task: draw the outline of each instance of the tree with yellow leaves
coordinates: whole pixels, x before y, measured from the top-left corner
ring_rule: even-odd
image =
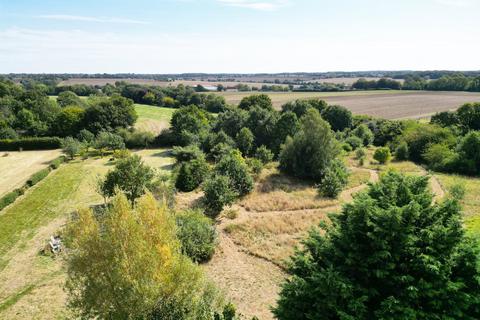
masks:
[[[212,319],[214,314],[221,308],[221,299],[214,287],[206,280],[200,268],[181,254],[180,243],[177,239],[175,221],[166,207],[160,207],[152,195],[147,193],[139,199],[136,206],[133,210],[124,194],[117,194],[106,214],[97,218],[91,210],[80,210],[77,218],[68,225],[66,233],[68,276],[66,286],[69,297],[69,306],[82,318],[117,319]]]

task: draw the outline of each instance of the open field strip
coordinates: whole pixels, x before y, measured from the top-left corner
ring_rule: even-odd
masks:
[[[47,256],[39,255],[40,251],[47,243],[49,237],[56,234],[63,226],[69,214],[79,208],[103,203],[102,197],[96,193],[95,186],[98,178],[105,174],[112,167],[108,157],[88,159],[84,161],[76,160],[63,165],[29,190],[13,204],[0,213],[0,319],[51,319],[64,318],[66,314],[65,303],[67,298],[63,289],[65,273],[61,257],[55,259]],[[161,170],[168,170],[173,160],[166,149],[134,150],[150,165]]]
[[[30,176],[40,170],[47,167],[51,161],[60,156],[61,152],[58,150],[48,150],[44,151],[1,152],[0,153],[0,197],[16,188],[23,186]]]

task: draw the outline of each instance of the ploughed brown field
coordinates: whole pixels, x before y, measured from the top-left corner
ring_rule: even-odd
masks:
[[[287,102],[297,99],[320,98],[331,104],[341,105],[348,108],[355,114],[364,114],[389,119],[422,118],[426,118],[438,112],[444,111],[453,110],[465,103],[472,102],[480,102],[480,93],[462,92],[407,91],[395,91],[360,91],[327,93],[319,92],[277,92],[267,93],[271,98],[274,105],[278,110]],[[228,103],[234,104],[238,104],[242,98],[251,94],[251,92],[224,92],[219,94],[225,97]]]

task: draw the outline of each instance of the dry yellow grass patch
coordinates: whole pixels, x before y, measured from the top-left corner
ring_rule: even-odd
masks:
[[[50,161],[61,155],[61,150],[48,150],[46,151],[0,152],[0,196],[17,188],[22,186],[32,174],[48,166]]]
[[[308,230],[317,225],[320,221],[324,221],[328,218],[324,210],[310,210],[308,211],[286,213],[267,213],[253,217],[241,223],[233,223],[226,226],[225,230],[237,245],[241,246],[244,250],[253,255],[261,257],[278,265],[284,265],[285,261],[293,254],[295,248],[305,236]]]
[[[332,206],[338,203],[336,200],[328,199],[320,197],[314,185],[279,173],[277,168],[265,169],[257,183],[254,192],[243,199],[240,204],[248,211],[264,212],[269,211],[283,211],[322,208]]]

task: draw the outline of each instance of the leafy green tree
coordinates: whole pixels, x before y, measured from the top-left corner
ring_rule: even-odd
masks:
[[[62,107],[63,108],[69,106],[76,106],[78,107],[83,105],[83,103],[81,100],[74,92],[70,91],[64,91],[58,94],[57,101],[58,105]]]
[[[254,142],[254,136],[250,129],[246,128],[242,128],[236,136],[236,143],[239,149],[242,153],[245,156],[249,155],[251,150],[252,150]]]
[[[264,94],[258,94],[256,95],[251,95],[243,98],[240,103],[238,107],[241,109],[245,110],[249,110],[253,107],[256,106],[262,108],[262,109],[273,110],[273,107],[271,99],[268,95]]]
[[[390,149],[387,147],[380,147],[375,150],[373,157],[373,159],[379,162],[380,164],[384,164],[390,161],[391,157]]]
[[[253,178],[249,175],[248,167],[245,161],[238,150],[232,150],[229,154],[225,156],[219,161],[215,167],[215,173],[219,175],[227,176],[230,180],[232,188],[237,192],[239,196],[243,196],[251,192],[253,188]]]
[[[107,149],[113,151],[125,148],[125,144],[122,137],[116,134],[115,134],[108,132],[100,132],[97,136],[95,142],[95,148],[99,149],[103,152],[102,150]]]
[[[71,137],[66,137],[62,142],[62,148],[64,153],[70,157],[70,159],[74,159],[76,154],[80,153],[80,152],[83,147],[82,143],[79,141]]]
[[[179,147],[177,146],[173,148],[172,154],[175,158],[177,162],[178,163],[187,162],[193,160],[199,159],[200,158],[204,158],[205,156],[202,151],[197,147],[199,146],[192,145],[188,145],[190,146],[183,147]]]
[[[133,125],[138,117],[135,110],[134,105],[132,100],[116,95],[111,96],[113,97],[97,97],[89,99],[90,106],[85,110],[85,117],[86,129],[96,134],[102,131],[112,132],[118,128],[127,128]]]
[[[232,186],[233,184],[229,177],[221,175],[215,175],[208,179],[207,179],[203,186],[204,196],[204,202],[206,209],[207,213],[211,216],[215,217],[222,211],[224,207],[232,204],[238,196],[238,194]]]
[[[430,144],[444,144],[449,146],[453,146],[456,144],[457,140],[452,131],[448,128],[443,128],[437,125],[423,124],[414,123],[403,131],[403,140],[407,143],[409,152],[410,159],[416,162],[424,162],[423,155]]]
[[[84,319],[161,319],[210,320],[222,310],[220,296],[213,286],[204,276],[201,269],[181,254],[181,244],[177,237],[175,219],[165,207],[159,207],[155,199],[150,195],[142,196],[134,210],[130,207],[126,197],[120,194],[114,198],[106,214],[99,218],[90,210],[80,210],[75,220],[68,224],[65,234],[65,241],[69,251],[67,257],[67,280],[66,285],[69,305],[75,316]]]
[[[264,145],[269,146],[273,144],[276,125],[278,118],[278,112],[273,110],[262,108],[255,105],[249,109],[248,117],[246,125],[251,131],[255,137],[255,145],[258,146]]]
[[[181,162],[176,178],[176,182],[175,185],[178,190],[185,192],[190,192],[199,187],[206,177],[208,173],[208,165],[204,157],[200,157],[189,161]]]
[[[202,212],[191,210],[187,210],[176,215],[177,235],[181,243],[182,252],[189,257],[196,263],[202,263],[211,259],[215,251],[217,240],[217,233],[211,219],[205,216]]]
[[[230,108],[224,112],[220,113],[216,119],[214,127],[215,131],[219,132],[222,131],[231,137],[236,137],[236,136],[242,128],[246,126],[248,116],[248,112],[244,110],[237,108]]]
[[[79,132],[83,126],[84,122],[85,110],[79,107],[73,106],[69,106],[64,108],[56,117],[54,127],[54,131],[56,135],[61,137],[72,136],[76,136]]]
[[[190,105],[181,108],[174,112],[170,121],[172,130],[178,145],[187,145],[195,142],[199,142],[199,137],[203,132],[207,132],[210,128],[210,123],[208,114],[205,111],[194,105]]]
[[[335,159],[326,170],[325,175],[321,183],[318,187],[319,193],[323,196],[332,198],[336,198],[347,184],[349,174],[347,168],[341,160]]]
[[[469,174],[480,174],[480,131],[471,131],[461,140],[458,146],[459,158],[458,156],[457,170],[464,173]]]
[[[293,137],[299,129],[299,122],[297,117],[295,113],[290,111],[288,112],[283,112],[277,122],[274,129],[272,151],[277,155],[279,154],[281,146],[285,141],[288,136]]]
[[[467,103],[460,107],[457,111],[457,116],[460,124],[466,131],[471,130],[480,130],[480,103]]]
[[[398,173],[390,172],[381,177],[380,182],[370,186],[368,190],[355,197],[352,203],[344,205],[341,214],[331,216],[332,224],[322,226],[325,232],[312,231],[302,247],[293,257],[288,269],[291,276],[284,282],[274,314],[279,320],[341,319],[478,319],[480,315],[480,287],[478,261],[479,251],[477,245],[466,237],[462,225],[462,212],[457,200],[451,198],[436,204],[429,189],[429,177],[404,176]]]
[[[154,181],[155,173],[153,169],[144,163],[140,156],[136,155],[133,155],[125,159],[119,160],[116,164],[114,169],[108,172],[100,187],[101,194],[105,197],[111,197],[115,195],[117,189],[121,190],[132,204],[132,207],[136,199],[143,195],[146,191],[154,188]]]
[[[284,172],[288,174],[303,178],[311,179],[318,182],[323,178],[332,160],[339,155],[341,150],[339,144],[335,138],[329,124],[322,118],[317,110],[313,109],[309,109],[305,115],[300,120],[300,128],[293,138],[288,137],[280,154],[280,169]]]
[[[324,110],[321,114],[324,119],[329,123],[334,131],[342,131],[346,129],[351,127],[353,123],[353,117],[351,111],[341,106],[331,105],[324,109]]]

